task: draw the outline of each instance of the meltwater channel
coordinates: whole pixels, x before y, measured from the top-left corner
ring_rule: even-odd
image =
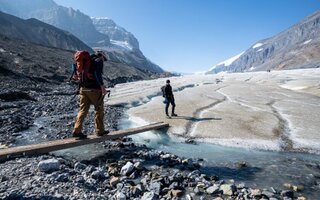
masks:
[[[165,134],[158,131],[150,131],[130,136],[137,144],[144,144],[148,147],[166,152],[172,153],[181,157],[197,159],[204,159],[201,170],[209,175],[215,175],[224,180],[233,180],[237,183],[243,183],[249,187],[254,187],[262,189],[271,189],[271,187],[281,189],[287,189],[283,186],[286,182],[295,185],[302,185],[304,189],[301,194],[309,199],[320,199],[320,155],[305,153],[299,153],[255,150],[251,149],[226,147],[208,143],[187,144],[183,138]],[[119,129],[134,128],[142,124],[136,124],[127,117],[119,123]],[[246,167],[239,167],[239,163],[246,163]]]

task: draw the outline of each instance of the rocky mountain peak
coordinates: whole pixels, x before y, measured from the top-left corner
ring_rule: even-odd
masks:
[[[135,49],[139,49],[139,43],[135,36],[122,27],[116,24],[113,20],[106,17],[101,17],[97,18],[93,17],[91,18],[93,22],[93,23],[98,31],[107,35],[108,35],[112,44],[117,45],[124,48],[125,49],[130,50]]]

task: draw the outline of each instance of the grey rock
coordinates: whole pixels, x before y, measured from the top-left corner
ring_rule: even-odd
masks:
[[[159,182],[151,182],[149,187],[149,191],[153,192],[158,195],[160,194],[161,188],[161,183]]]
[[[153,192],[146,192],[146,194],[145,192],[141,198],[141,200],[155,200],[159,199],[158,196],[159,195],[157,195]]]
[[[80,171],[86,169],[87,166],[84,164],[80,162],[76,162],[78,163],[75,163],[74,168],[76,171]]]
[[[139,170],[142,170],[143,168],[143,166],[141,162],[136,162],[135,164],[134,162],[134,167]]]
[[[116,199],[119,200],[126,200],[127,199],[125,194],[121,192],[120,192],[116,194]]]
[[[60,166],[60,162],[56,159],[47,159],[49,160],[44,160],[39,162],[38,165],[38,169],[42,172],[50,172],[54,171],[59,170]]]
[[[56,177],[56,181],[61,182],[67,182],[69,180],[69,176],[71,176],[67,173],[62,173],[64,174],[59,174],[57,178]]]
[[[131,162],[127,162],[126,165],[124,165],[121,169],[120,173],[122,174],[120,175],[128,175],[133,171],[134,167],[134,166]]]
[[[219,192],[219,187],[215,185],[216,186],[211,186],[206,189],[206,192],[209,194],[215,194]]]
[[[93,172],[92,171],[91,177],[94,179],[104,179],[105,178],[104,171],[98,170]]]
[[[233,195],[233,194],[236,190],[236,188],[234,184],[224,184],[220,186],[220,190],[222,190],[224,195],[229,195],[229,196]]]

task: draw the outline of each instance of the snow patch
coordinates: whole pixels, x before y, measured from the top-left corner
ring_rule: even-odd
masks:
[[[256,51],[259,52],[263,50],[263,48],[261,48]]]
[[[252,67],[248,70],[251,71],[255,69],[255,67]]]
[[[256,44],[252,47],[253,49],[263,46],[261,45],[265,45],[262,43],[258,43]]]
[[[117,45],[118,46],[126,49],[131,51],[133,48],[127,41],[122,41],[114,40],[110,40],[110,41],[113,45]]]
[[[2,53],[7,52],[2,48],[0,48],[0,52]]]
[[[104,20],[110,20],[110,18],[106,17],[91,17],[91,19]]]
[[[227,66],[231,65],[233,62],[237,60],[240,56],[244,54],[244,52],[241,52],[241,53],[224,61],[220,63],[219,62],[216,66],[222,65]],[[214,66],[213,69],[215,68]]]
[[[313,40],[311,39],[308,40],[303,43],[305,45],[311,42]]]

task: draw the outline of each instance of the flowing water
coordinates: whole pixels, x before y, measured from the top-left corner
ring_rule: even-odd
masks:
[[[200,158],[204,159],[202,167],[206,173],[217,176],[224,180],[232,179],[238,183],[244,183],[246,186],[253,187],[270,189],[271,187],[281,189],[285,189],[282,184],[289,183],[296,186],[304,186],[304,191],[300,194],[311,199],[320,199],[320,155],[304,153],[297,153],[255,150],[251,149],[226,147],[207,143],[185,144],[185,139],[174,136],[165,134],[158,131],[150,131],[131,136],[136,143],[144,144],[149,147],[178,155],[183,157],[196,159]],[[134,123],[125,117],[120,124],[121,129],[136,127],[140,125]],[[238,167],[245,162],[246,167]]]

